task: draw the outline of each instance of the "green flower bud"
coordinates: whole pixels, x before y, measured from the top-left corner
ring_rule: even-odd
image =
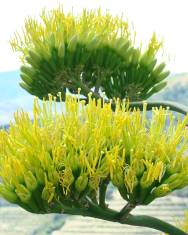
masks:
[[[177,179],[172,182],[168,184],[171,190],[174,190],[180,187],[181,187],[181,185],[183,181],[183,179]]]
[[[156,76],[162,72],[165,67],[165,63],[162,63],[158,65],[153,72],[154,75]]]
[[[55,188],[53,184],[53,183],[50,182],[46,182],[46,186],[44,188],[42,192],[42,199],[43,199],[49,203],[52,201],[55,195]]]
[[[27,171],[24,175],[24,179],[27,187],[30,191],[34,191],[37,187],[38,183],[37,185],[37,181],[35,177],[31,171]]]
[[[72,170],[69,166],[69,168],[66,168],[60,176],[59,180],[61,185],[63,189],[65,194],[67,194],[67,192],[68,192],[71,185],[73,184],[74,180],[74,176],[72,172]]]
[[[178,189],[181,189],[188,185],[188,174],[186,177],[185,175],[182,179],[181,185],[179,185]]]
[[[148,180],[147,179],[147,172],[144,172],[144,173],[140,181],[140,183],[141,187],[145,189],[150,187],[151,186],[153,182]]]
[[[76,179],[75,186],[76,190],[80,193],[80,192],[84,191],[87,186],[88,182],[88,177],[85,175],[81,175]]]
[[[37,180],[40,184],[44,185],[45,183],[45,178],[44,171],[40,168],[38,168],[35,173],[36,175]]]
[[[50,47],[55,47],[55,37],[53,33],[52,33],[49,38],[49,44],[52,46]]]
[[[153,188],[153,189],[150,193],[148,192],[145,198],[142,202],[143,205],[147,205],[151,203],[155,198],[166,196],[167,194],[171,192],[171,190],[168,184],[163,184],[155,188]]]
[[[114,186],[118,187],[118,188],[124,185],[124,179],[123,181],[124,178],[122,169],[119,169],[113,172],[113,176],[111,180]]]
[[[74,35],[70,40],[68,46],[68,50],[71,51],[75,51],[78,41],[78,39],[77,35]]]
[[[164,184],[168,184],[171,189],[172,190],[181,188],[182,183],[184,183],[184,180],[185,178],[182,174],[176,173],[172,175],[166,179],[163,183]]]
[[[49,167],[48,173],[48,177],[49,181],[53,182],[54,183],[58,183],[59,181],[59,176],[57,172],[54,168],[55,167]]]
[[[172,175],[163,182],[164,184],[168,184],[172,191],[173,190],[179,188],[181,188],[182,182],[183,184],[185,180],[185,176],[182,174],[176,173]]]
[[[62,44],[61,43],[58,49],[58,56],[62,58],[64,58],[65,54],[65,44],[63,41]]]
[[[181,172],[182,166],[181,162],[177,163],[175,165],[169,164],[167,165],[166,172],[167,174],[172,175],[178,172]]]
[[[0,185],[0,195],[2,195],[5,199],[11,203],[15,203],[18,202],[18,198],[15,192],[12,191],[5,186]]]
[[[100,36],[94,36],[87,44],[86,46],[88,50],[93,50],[97,49],[101,42],[101,40]]]
[[[91,176],[89,180],[89,186],[91,190],[93,190],[97,191],[99,187],[100,180],[100,176],[96,174],[95,174]]]
[[[180,174],[176,173],[170,176],[162,183],[167,184],[173,183],[176,179],[177,180],[178,177],[179,179],[179,175]]]
[[[135,49],[133,54],[132,61],[132,62],[134,65],[138,63],[140,55],[140,50],[139,49]]]
[[[145,167],[143,163],[144,162],[139,161],[138,160],[136,165],[135,163],[135,169],[137,178],[140,178],[142,176],[145,169]]]
[[[31,196],[31,192],[24,186],[25,185],[19,184],[16,189],[15,191],[17,195],[23,203],[29,203],[30,200],[32,195]]]
[[[171,192],[171,190],[168,184],[163,184],[153,189],[151,194],[156,198],[158,197],[162,197],[167,195],[167,194]]]
[[[133,169],[130,168],[125,174],[124,179],[124,183],[126,188],[128,192],[128,193],[132,194],[135,189],[136,188],[138,184],[138,180],[135,173]]]

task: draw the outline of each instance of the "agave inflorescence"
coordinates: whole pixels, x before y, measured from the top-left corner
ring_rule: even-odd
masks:
[[[161,47],[162,43],[156,39],[156,35],[154,33],[145,51],[141,47],[137,48],[127,22],[120,18],[114,17],[108,13],[102,14],[101,10],[95,11],[90,11],[84,10],[81,15],[75,17],[72,13],[64,14],[62,7],[49,12],[43,11],[40,22],[29,17],[25,22],[25,27],[21,36],[17,32],[11,42],[13,49],[21,53],[21,59],[24,64],[21,68],[21,74],[22,82],[19,84],[30,93],[37,96],[42,99],[44,97],[48,98],[47,93],[55,95],[60,91],[64,100],[67,89],[72,93],[77,93],[78,86],[82,88],[81,93],[87,97],[88,92],[92,92],[93,97],[100,97],[100,92],[104,92],[108,98],[118,97],[122,99],[127,97],[132,101],[146,99],[163,88],[167,84],[163,80],[169,75],[169,71],[164,71],[165,67],[164,63],[157,63],[156,54]]]
[[[43,100],[35,99],[33,111],[34,120],[30,119],[28,114],[22,111],[15,112],[15,122],[11,123],[8,131],[0,130],[0,194],[9,201],[16,204],[33,213],[63,213],[83,215],[121,223],[154,228],[175,235],[184,235],[182,231],[158,219],[147,216],[134,216],[129,212],[138,205],[147,205],[157,198],[165,196],[175,190],[180,189],[188,185],[188,163],[187,159],[188,139],[188,131],[186,127],[188,115],[183,119],[179,116],[177,124],[172,112],[160,106],[169,106],[175,111],[187,114],[187,109],[171,103],[151,102],[147,104],[138,101],[146,99],[163,88],[167,84],[163,80],[170,74],[165,70],[165,63],[157,63],[157,53],[163,44],[156,39],[155,33],[151,38],[146,49],[136,47],[134,39],[127,22],[120,18],[112,16],[108,13],[102,14],[101,10],[95,11],[83,11],[82,15],[75,16],[71,13],[64,14],[62,7],[49,12],[43,11],[41,15],[41,22],[31,18],[26,19],[22,37],[17,32],[11,42],[13,49],[21,53],[21,59],[24,64],[21,68],[22,87],[32,94]],[[106,191],[109,183],[113,184],[127,204],[120,212],[109,209],[105,202]],[[149,120],[145,113],[154,106],[159,108],[152,108],[152,116]],[[61,112],[57,112],[56,101],[60,101]],[[80,86],[78,97],[67,95],[67,91],[75,95]],[[63,100],[67,111],[63,111]],[[105,99],[100,99],[103,92]],[[86,97],[81,99],[80,94]],[[112,101],[113,96],[117,98]]]
[[[65,106],[66,112],[58,112],[56,106],[56,99],[49,95],[49,101],[40,102],[35,98],[33,111],[34,121],[30,120],[28,114],[22,111],[15,113],[15,122],[11,123],[8,131],[0,130],[0,174],[2,181],[0,188],[0,194],[9,201],[17,204],[29,211],[34,213],[67,212],[67,208],[81,208],[87,210],[89,201],[94,201],[98,206],[98,192],[100,198],[100,189],[104,182],[108,184],[110,182],[118,189],[122,197],[132,205],[147,205],[156,198],[162,197],[175,190],[188,185],[188,164],[186,156],[188,145],[188,131],[185,127],[188,120],[188,115],[182,121],[181,117],[175,125],[173,114],[169,110],[163,109],[153,109],[151,121],[146,118],[146,107],[145,103],[143,112],[135,109],[131,112],[126,102],[115,101],[116,107],[114,113],[111,108],[111,103],[106,103],[102,100],[96,100],[89,97],[88,105],[73,96],[66,96]],[[169,127],[165,126],[169,122]]]

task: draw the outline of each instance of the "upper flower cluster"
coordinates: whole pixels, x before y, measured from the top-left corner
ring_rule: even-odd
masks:
[[[176,189],[181,189],[188,184],[188,162],[186,157],[188,146],[188,131],[186,127],[188,120],[188,115],[183,120],[179,116],[177,124],[173,113],[168,110],[154,108],[150,120],[146,116],[146,103],[143,112],[136,110],[130,111],[127,101],[114,100],[116,107],[114,113],[111,108],[111,103],[104,103],[102,99],[96,100],[90,97],[87,105],[76,97],[66,96],[65,109],[60,101],[60,112],[57,111],[56,98],[49,95],[49,100],[41,103],[35,98],[33,111],[34,119],[31,120],[26,112],[20,111],[15,113],[15,122],[11,123],[8,131],[0,130],[0,174],[2,181],[0,187],[0,194],[9,201],[18,204],[29,211],[37,213],[60,212],[62,205],[74,205],[78,203],[82,207],[86,206],[85,198],[97,199],[98,191],[101,183],[105,181],[110,182],[117,188],[124,199],[134,204],[148,204],[156,198],[164,196]],[[59,99],[62,99],[59,92]]]
[[[48,98],[48,93],[55,95],[60,91],[64,100],[67,89],[72,93],[77,93],[78,87],[82,88],[81,93],[86,96],[91,91],[95,97],[99,98],[100,91],[105,92],[108,98],[118,97],[122,99],[127,97],[131,100],[142,100],[147,98],[164,87],[167,83],[162,81],[169,75],[169,71],[165,71],[165,63],[157,63],[156,54],[163,44],[158,41],[154,33],[146,48],[138,47],[135,44],[135,33],[131,32],[128,22],[121,18],[112,16],[109,12],[103,14],[99,8],[98,11],[92,11],[83,10],[82,14],[76,16],[72,13],[65,14],[62,8],[58,8],[50,11],[43,11],[41,15],[40,21],[29,17],[25,22],[25,26],[22,34],[16,33],[12,39],[11,44],[14,50],[20,52],[21,59],[24,64],[21,68],[22,87],[32,94],[37,96],[42,99],[44,97]]]

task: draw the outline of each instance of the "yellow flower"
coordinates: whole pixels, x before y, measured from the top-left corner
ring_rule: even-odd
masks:
[[[14,51],[18,51],[23,65],[21,68],[21,87],[41,99],[48,98],[48,93],[55,95],[60,91],[62,92],[61,100],[65,100],[65,96],[67,88],[72,94],[76,94],[78,87],[82,88],[81,93],[86,97],[90,91],[94,97],[99,98],[98,92],[92,92],[93,88],[104,91],[108,98],[118,97],[122,99],[127,98],[134,100],[143,100],[162,89],[167,83],[162,81],[169,75],[169,71],[164,71],[165,63],[157,64],[156,54],[162,46],[161,41],[158,41],[154,33],[146,48],[137,48],[134,40],[136,33],[130,29],[128,22],[119,17],[115,17],[108,12],[102,13],[101,9],[87,11],[85,8],[80,15],[75,15],[71,12],[65,14],[62,7],[48,11],[44,10],[41,15],[39,21],[33,18],[29,17],[25,20],[25,24],[21,33],[16,32],[14,36],[10,41],[12,47]],[[128,73],[131,66],[132,73]]]
[[[136,204],[146,204],[175,190],[188,185],[188,162],[186,157],[188,146],[188,131],[185,127],[188,120],[188,116],[174,124],[171,112],[161,108],[153,110],[151,120],[146,120],[146,104],[143,112],[136,109],[130,112],[126,103],[116,99],[117,108],[114,113],[111,108],[111,103],[102,104],[102,100],[96,101],[90,97],[88,105],[84,105],[77,97],[67,96],[66,99],[64,112],[58,112],[54,98],[50,96],[48,101],[39,102],[35,99],[33,108],[34,116],[33,122],[29,119],[28,114],[22,111],[15,114],[15,123],[11,123],[9,131],[0,130],[0,176],[2,180],[0,186],[0,194],[6,199],[27,208],[28,204],[31,211],[47,213],[52,209],[48,204],[52,205],[58,203],[71,203],[79,197],[97,197],[100,185],[105,180],[112,182],[124,198]],[[178,140],[176,136],[182,136]],[[169,122],[169,126],[164,125]]]

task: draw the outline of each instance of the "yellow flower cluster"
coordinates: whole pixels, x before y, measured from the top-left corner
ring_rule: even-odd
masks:
[[[20,70],[22,80],[20,84],[25,90],[41,99],[48,98],[48,93],[55,95],[60,91],[64,100],[67,88],[72,94],[76,94],[79,86],[81,88],[82,95],[87,96],[88,93],[94,90],[93,97],[100,98],[99,91],[105,92],[108,98],[118,97],[122,99],[128,98],[132,101],[146,99],[163,88],[166,84],[163,80],[170,74],[165,69],[165,63],[158,63],[156,55],[162,46],[162,42],[157,40],[156,35],[153,34],[148,44],[144,48],[135,44],[136,33],[131,32],[128,22],[121,17],[113,16],[109,12],[103,13],[100,8],[97,10],[84,10],[79,16],[72,13],[65,14],[62,7],[48,11],[44,10],[41,15],[39,20],[30,17],[26,19],[22,34],[17,32],[10,41],[12,48],[19,53],[23,65]]]
[[[124,101],[116,100],[106,103],[102,99],[96,100],[90,97],[87,105],[78,98],[66,95],[65,107],[62,101],[57,107],[56,99],[49,95],[49,100],[40,102],[35,98],[33,112],[33,121],[26,112],[19,111],[14,114],[15,122],[11,123],[8,131],[0,130],[0,174],[2,181],[0,185],[0,194],[10,202],[18,204],[29,211],[37,213],[59,212],[58,203],[70,204],[76,201],[81,201],[83,198],[97,196],[100,185],[104,180],[109,179],[118,190],[124,199],[135,204],[148,204],[156,198],[164,196],[173,191],[188,185],[188,163],[187,159],[188,139],[188,131],[186,127],[188,116],[183,119],[179,116],[177,121],[170,110],[153,108],[152,117],[147,117],[146,112],[147,105],[143,104],[145,110],[130,110],[128,104]],[[111,106],[114,101],[116,106],[114,113]],[[61,93],[58,97],[61,101]]]
[[[93,10],[88,10],[84,9],[81,15],[76,16],[72,13],[65,14],[62,7],[49,11],[43,10],[41,17],[41,21],[28,17],[25,23],[25,27],[23,31],[23,37],[21,38],[18,32],[16,32],[14,38],[12,38],[10,42],[14,50],[22,52],[26,57],[28,54],[28,50],[32,50],[34,48],[38,51],[47,56],[47,58],[52,55],[50,49],[54,47],[59,49],[59,56],[63,58],[65,51],[64,47],[65,47],[64,43],[69,42],[68,46],[70,50],[74,51],[76,46],[78,42],[84,44],[89,43],[88,48],[92,49],[97,47],[104,42],[116,48],[117,45],[121,46],[121,42],[125,42],[123,38],[129,38],[130,34],[128,23],[121,18],[117,17],[113,17],[110,13],[102,14],[100,7],[97,11]],[[122,38],[120,41],[114,41],[118,38]]]

